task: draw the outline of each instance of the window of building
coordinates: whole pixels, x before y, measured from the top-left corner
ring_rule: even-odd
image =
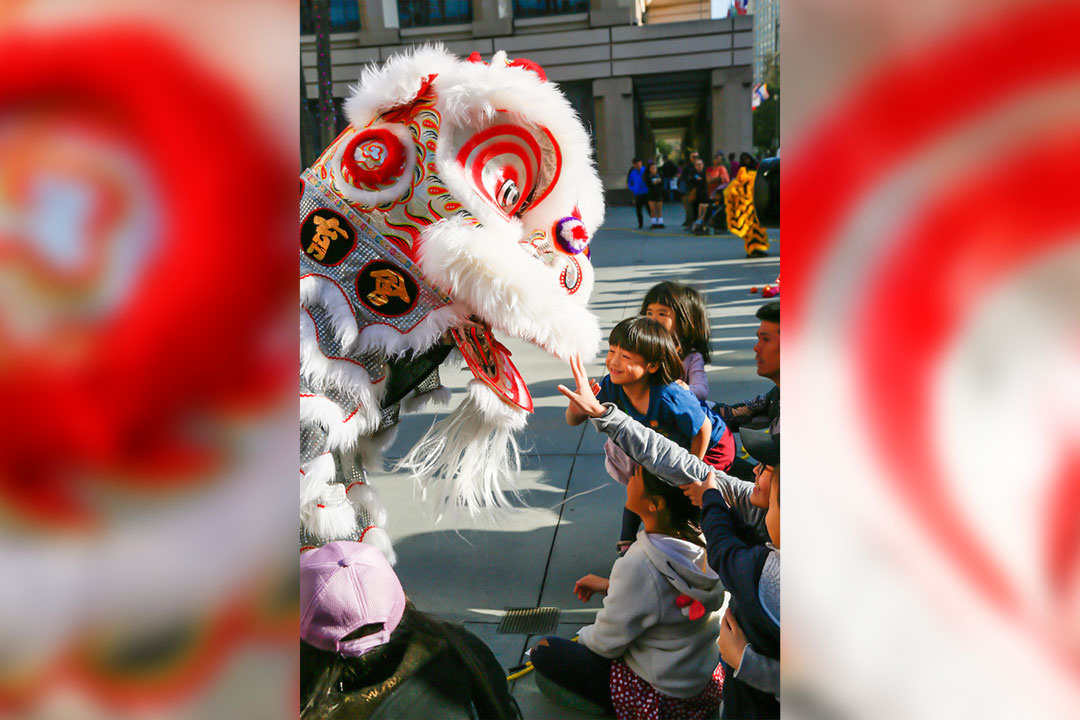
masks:
[[[405,28],[436,25],[463,24],[472,22],[471,3],[467,0],[398,0],[399,22],[401,28]]]
[[[328,0],[329,18],[328,31],[336,33],[341,32],[357,32],[360,28],[359,4],[358,0]],[[301,0],[300,11],[301,35],[315,34],[315,26],[313,0]]]
[[[589,11],[589,0],[514,0],[514,18],[528,18],[577,13],[585,13]]]
[[[312,0],[301,0],[300,7],[300,35],[307,35],[314,34],[314,24],[312,6]]]

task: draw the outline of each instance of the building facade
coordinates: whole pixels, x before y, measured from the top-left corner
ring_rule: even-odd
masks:
[[[764,81],[769,61],[779,55],[780,0],[754,0],[751,8],[754,13],[754,84]]]
[[[613,200],[625,192],[625,179],[632,157],[654,158],[661,147],[676,158],[690,148],[706,157],[718,150],[737,153],[752,149],[751,95],[755,54],[753,15],[714,18],[716,3],[673,0],[329,0],[328,6],[330,62],[333,96],[344,99],[366,64],[383,61],[410,45],[438,41],[463,58],[476,50],[487,61],[494,52],[504,49],[511,58],[524,57],[541,65],[549,79],[558,83],[594,136],[599,174]],[[310,107],[318,96],[317,51],[311,15],[313,0],[303,0],[301,18],[301,60]]]

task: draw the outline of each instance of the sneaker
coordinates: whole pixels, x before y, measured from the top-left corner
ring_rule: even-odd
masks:
[[[660,222],[662,223],[657,224],[656,227],[662,229],[665,227],[664,223]]]

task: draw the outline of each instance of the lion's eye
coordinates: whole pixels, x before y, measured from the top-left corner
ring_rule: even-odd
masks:
[[[517,203],[520,195],[516,182],[510,178],[505,178],[499,182],[496,193],[496,200],[501,207],[508,213],[512,210]]]
[[[544,169],[543,159],[545,152],[555,158],[557,166],[558,150],[549,134],[541,130],[536,134],[518,124],[500,123],[473,134],[463,145],[457,154],[457,160],[471,184],[484,200],[499,211],[509,217],[521,216],[527,208],[543,199],[558,178],[558,172]]]

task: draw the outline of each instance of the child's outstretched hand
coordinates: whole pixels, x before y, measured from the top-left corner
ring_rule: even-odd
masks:
[[[587,602],[595,592],[606,594],[609,587],[609,579],[592,574],[588,574],[577,581],[574,588],[574,594],[583,602]]]
[[[570,400],[572,407],[580,414],[590,417],[600,417],[605,411],[604,406],[596,400],[594,385],[588,378],[585,368],[580,356],[574,356],[570,364],[576,385],[576,393],[563,385],[558,385],[557,389]]]
[[[714,473],[710,472],[706,480],[702,482],[695,482],[682,485],[679,487],[695,506],[700,508],[702,504],[702,497],[705,492],[710,489],[719,489]]]

